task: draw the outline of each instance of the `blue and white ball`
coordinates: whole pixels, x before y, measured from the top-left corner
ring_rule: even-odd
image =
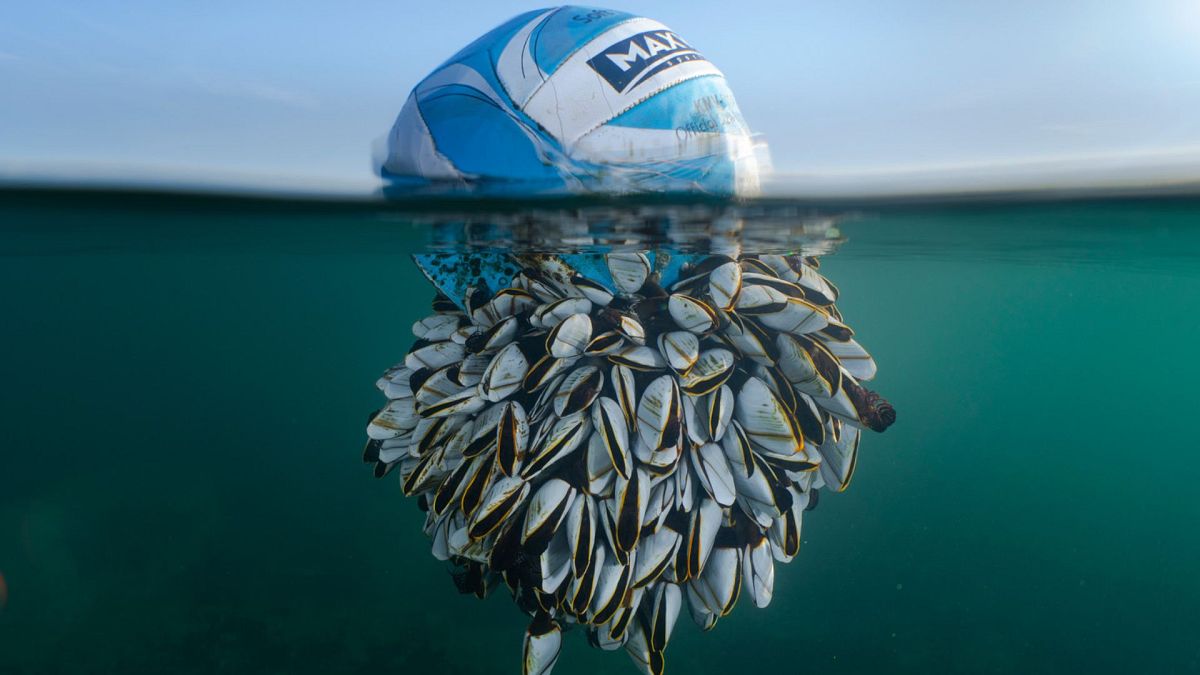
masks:
[[[718,194],[752,194],[758,191],[761,148],[755,144],[722,73],[692,45],[659,21],[613,10],[569,6],[524,13],[481,36],[416,85],[391,129],[380,174],[395,188],[435,185],[464,186],[500,192],[590,192],[696,191]]]

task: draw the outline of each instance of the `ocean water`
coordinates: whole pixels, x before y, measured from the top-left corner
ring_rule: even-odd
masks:
[[[0,673],[517,673],[526,619],[499,588],[485,601],[457,593],[445,564],[431,557],[416,503],[403,497],[394,475],[378,481],[361,461],[366,416],[383,402],[373,381],[408,351],[411,323],[428,313],[432,289],[408,257],[426,246],[445,211],[423,215],[364,205],[200,197],[8,191],[0,194],[0,605]],[[864,436],[853,484],[806,515],[800,554],[776,568],[774,600],[761,610],[744,598],[711,632],[698,631],[684,611],[666,654],[668,673],[1171,673],[1200,671],[1200,468],[1195,437],[1200,373],[1200,201],[1179,198],[839,205],[821,211],[836,218],[836,239],[820,270],[842,289],[838,305],[880,367],[872,386],[895,404],[899,421],[884,433]],[[637,672],[625,653],[594,650],[579,629],[566,631],[556,673]],[[771,218],[748,217],[746,234],[783,240],[811,205],[774,206]]]

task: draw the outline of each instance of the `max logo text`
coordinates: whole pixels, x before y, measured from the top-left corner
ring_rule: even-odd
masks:
[[[658,30],[640,33],[624,39],[610,46],[588,61],[589,66],[609,83],[616,91],[624,93],[646,79],[670,67],[690,61],[705,59],[678,35],[670,31]]]

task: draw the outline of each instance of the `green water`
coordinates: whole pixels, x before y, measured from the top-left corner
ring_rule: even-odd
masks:
[[[526,621],[502,591],[483,601],[457,594],[443,564],[430,557],[421,514],[390,477],[378,482],[360,462],[365,417],[382,401],[373,380],[408,349],[410,323],[427,312],[430,288],[407,259],[425,234],[395,214],[318,205],[99,200],[8,195],[0,199],[0,429],[0,569],[9,591],[0,616],[0,673],[516,673]],[[1174,673],[1200,670],[1200,461],[1196,436],[1200,290],[1200,201],[1150,200],[873,209],[840,225],[847,242],[821,268],[843,290],[839,305],[881,367],[874,385],[894,403],[900,419],[886,434],[865,437],[855,480],[846,494],[826,495],[806,519],[800,556],[776,567],[775,600],[763,611],[744,601],[710,633],[700,633],[684,612],[666,655],[669,673]],[[566,634],[556,674],[636,672],[625,654],[594,651],[577,629]]]

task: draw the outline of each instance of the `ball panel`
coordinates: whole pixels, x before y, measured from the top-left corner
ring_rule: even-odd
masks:
[[[556,10],[549,10],[531,19],[506,42],[495,60],[495,71],[505,91],[516,107],[522,107],[534,92],[544,84],[548,74],[535,62],[532,46],[535,33]]]
[[[516,180],[545,180],[559,175],[552,167],[542,162],[534,145],[507,113],[490,100],[469,89],[460,87],[458,91],[430,97],[422,101],[421,110],[427,120],[436,147],[447,156],[452,158],[457,169],[468,176],[481,177],[501,177]]]
[[[450,160],[437,150],[430,131],[420,113],[415,94],[410,94],[388,136],[388,155],[382,167],[383,176],[408,176],[417,175],[440,179],[459,179],[461,175]]]

